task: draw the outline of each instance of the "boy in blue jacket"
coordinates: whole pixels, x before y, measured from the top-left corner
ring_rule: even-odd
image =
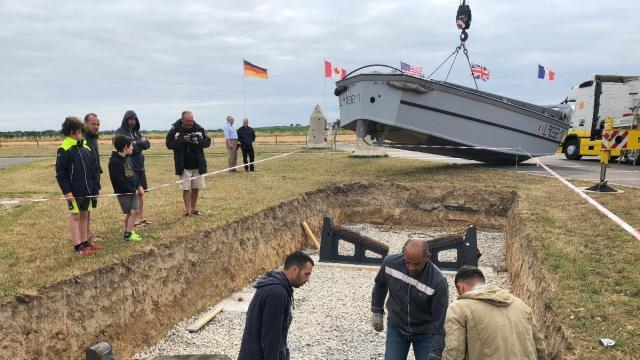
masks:
[[[77,117],[67,117],[62,125],[62,134],[66,137],[57,151],[56,166],[56,179],[67,201],[70,216],[69,227],[76,254],[83,256],[90,255],[99,250],[100,246],[89,243],[87,231],[88,213],[91,209],[91,199],[97,196],[99,171],[96,167],[91,151],[82,138],[83,123]]]

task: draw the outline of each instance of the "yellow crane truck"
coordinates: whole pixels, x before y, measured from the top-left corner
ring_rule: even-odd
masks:
[[[604,122],[605,118],[613,118],[613,132],[608,135],[614,138],[605,140],[609,146],[611,159],[615,160],[640,164],[640,76],[593,75],[591,79],[571,89],[570,93],[559,107],[567,114],[570,124],[570,128],[557,149],[557,153],[563,153],[568,160],[578,160],[583,156],[596,156],[600,155],[603,137]]]

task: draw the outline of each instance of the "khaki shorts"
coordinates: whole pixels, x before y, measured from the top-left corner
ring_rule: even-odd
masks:
[[[199,169],[194,169],[190,170],[188,169],[184,169],[183,173],[179,176],[179,180],[184,180],[178,184],[183,191],[187,191],[193,189],[201,189],[205,187],[204,177],[199,177],[190,180],[188,179],[199,175]]]

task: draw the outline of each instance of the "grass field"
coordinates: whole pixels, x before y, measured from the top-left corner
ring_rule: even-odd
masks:
[[[55,157],[56,151],[62,142],[60,137],[53,139],[41,140],[37,143],[34,141],[22,141],[19,139],[12,139],[12,141],[2,143],[0,147],[0,157]],[[306,135],[283,133],[257,133],[255,144],[264,146],[273,145],[306,145]],[[166,134],[156,134],[158,135],[150,138],[151,148],[145,152],[145,156],[152,156],[159,155],[163,156],[170,155],[167,151],[165,144]],[[337,143],[355,143],[355,133],[346,130],[344,133],[340,133],[336,138]],[[212,152],[215,147],[224,148],[225,141],[221,133],[210,133],[214,143],[214,147],[206,150],[208,152]],[[112,148],[111,137],[107,136],[100,137],[101,151],[107,154]]]
[[[640,351],[640,244],[555,180],[471,165],[446,165],[392,158],[354,159],[343,153],[318,151],[300,153],[258,165],[256,174],[223,174],[207,178],[207,188],[202,192],[200,207],[206,215],[196,218],[183,218],[181,196],[177,187],[171,186],[147,194],[145,204],[147,216],[156,223],[140,231],[145,240],[141,243],[126,243],[121,240],[122,215],[114,199],[102,200],[93,216],[95,232],[105,238],[102,251],[92,257],[84,258],[73,255],[68,234],[65,203],[57,201],[5,209],[0,220],[0,299],[6,299],[20,292],[39,288],[57,280],[97,268],[183,235],[189,235],[256,211],[304,192],[337,183],[361,180],[382,180],[462,186],[479,186],[517,190],[520,195],[526,231],[532,234],[536,250],[552,289],[549,305],[558,315],[576,347],[576,359],[634,358]],[[0,198],[27,197],[56,197],[60,195],[54,177],[54,158],[47,159],[0,170]],[[594,195],[595,198],[635,227],[640,227],[640,190],[628,188],[623,195]],[[163,147],[155,146],[147,158],[147,174],[150,186],[175,181],[171,153]],[[216,147],[207,151],[210,171],[226,167],[225,148]],[[301,148],[297,146],[274,146],[258,145],[257,160]],[[616,349],[606,352],[596,341],[603,336],[617,341]],[[112,192],[107,175],[102,176],[103,192]],[[109,151],[104,146],[102,162],[105,168]],[[0,156],[6,156],[2,147]]]

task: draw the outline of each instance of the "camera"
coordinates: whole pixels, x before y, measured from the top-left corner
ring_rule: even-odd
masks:
[[[199,140],[199,136],[200,137],[198,133],[189,133],[189,142],[194,144],[198,144]]]

